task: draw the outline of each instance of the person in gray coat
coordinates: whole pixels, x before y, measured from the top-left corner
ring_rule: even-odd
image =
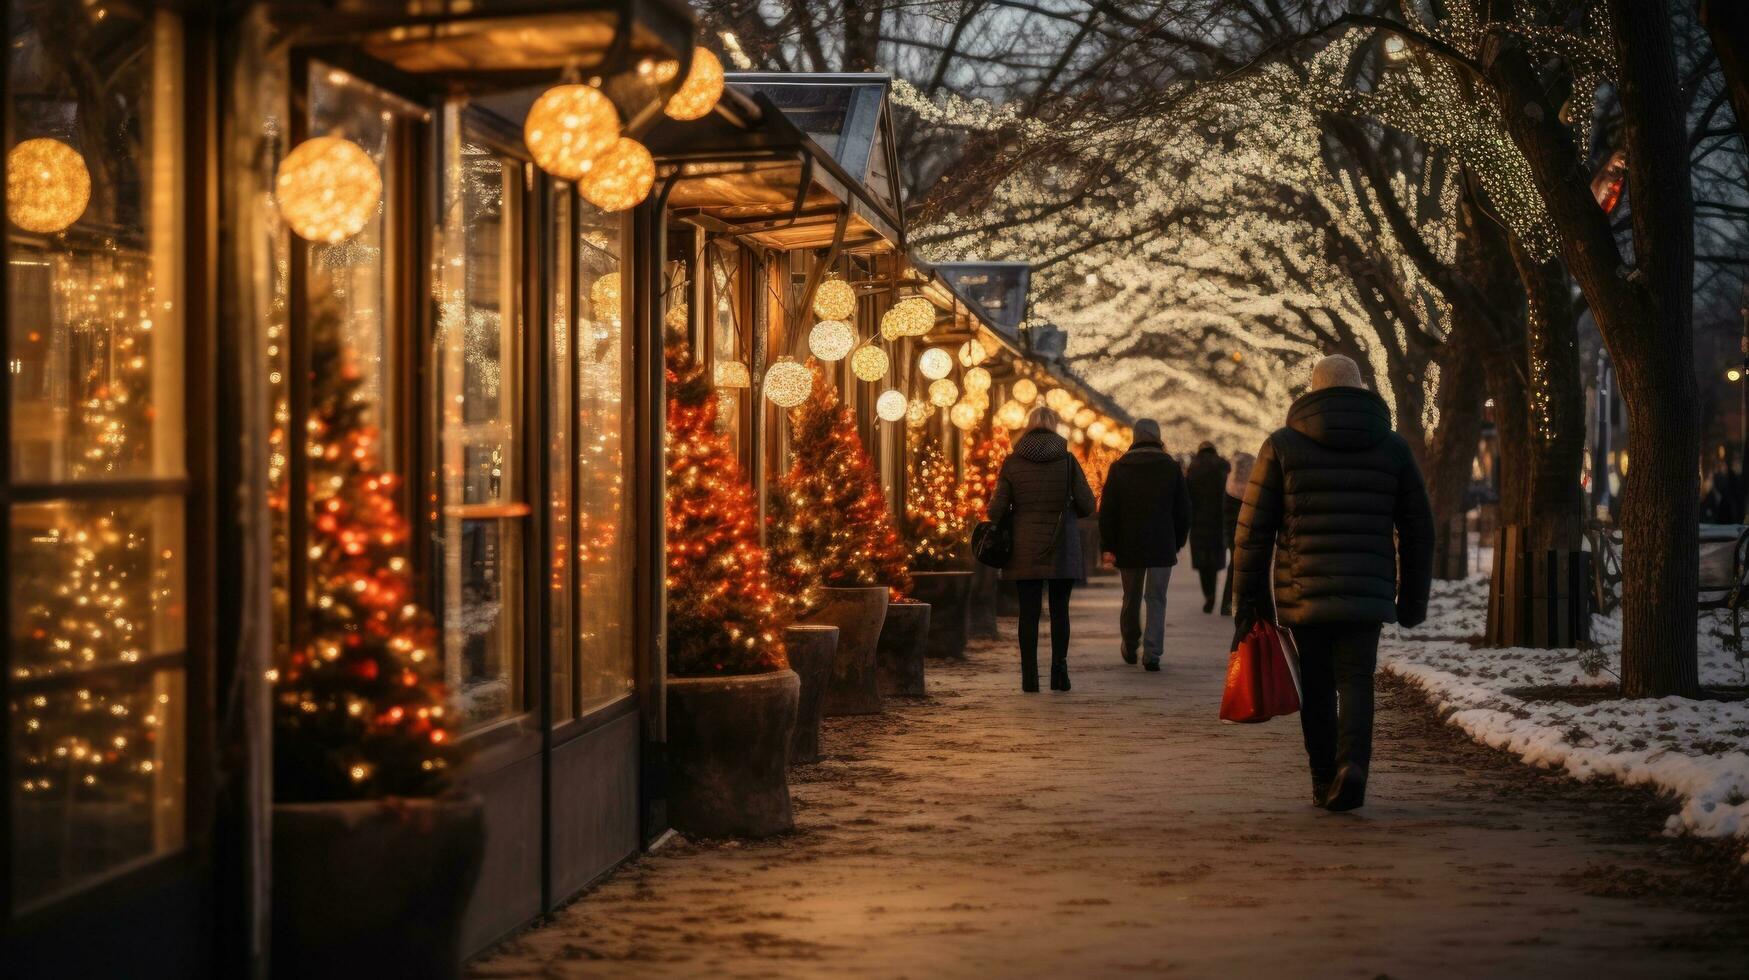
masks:
[[[1066,661],[1070,636],[1069,601],[1073,585],[1083,573],[1081,545],[1077,519],[1093,514],[1096,502],[1088,480],[1057,429],[1062,424],[1056,412],[1040,404],[1029,414],[1025,431],[1001,467],[996,489],[988,507],[989,520],[998,521],[1010,513],[1014,548],[1009,562],[1002,570],[1003,579],[1014,581],[1018,590],[1022,691],[1038,692],[1037,635],[1043,599],[1048,590],[1052,641],[1051,690],[1069,691],[1070,685]]]

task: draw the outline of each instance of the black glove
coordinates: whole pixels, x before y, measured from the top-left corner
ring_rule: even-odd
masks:
[[[1233,639],[1229,649],[1234,651],[1254,627],[1258,620],[1255,610],[1248,606],[1236,606],[1234,611],[1235,629]]]
[[[1399,604],[1397,611],[1397,624],[1404,628],[1413,628],[1422,624],[1426,619],[1426,607],[1423,603],[1412,606],[1406,606]]]

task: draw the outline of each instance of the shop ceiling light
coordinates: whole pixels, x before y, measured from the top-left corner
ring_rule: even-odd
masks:
[[[851,324],[842,320],[824,320],[815,324],[809,333],[809,349],[814,356],[822,361],[834,362],[844,359],[854,346],[857,338],[854,329]]]
[[[932,382],[928,390],[930,403],[939,408],[946,408],[952,405],[958,400],[959,392],[957,385],[952,380],[943,378]]]
[[[886,376],[890,365],[888,356],[882,348],[872,342],[862,346],[851,355],[851,369],[859,379],[869,382],[878,381]]]
[[[1011,393],[1014,400],[1023,406],[1032,403],[1038,396],[1038,390],[1035,382],[1027,378],[1021,378],[1015,382],[1011,389]]]
[[[377,212],[383,190],[379,169],[367,152],[354,142],[338,137],[324,136],[308,139],[293,148],[280,163],[275,182],[275,199],[280,215],[300,238],[317,243],[334,244],[357,235]]]
[[[883,420],[889,422],[895,422],[904,418],[907,413],[907,400],[903,394],[895,389],[886,389],[876,400],[876,413]]]
[[[775,405],[785,408],[792,408],[802,403],[812,391],[813,375],[807,368],[785,356],[766,370],[764,381],[765,396]]]
[[[549,174],[565,180],[578,181],[589,171],[594,160],[614,148],[620,132],[619,115],[609,98],[591,85],[565,84],[551,87],[533,103],[526,117],[524,128],[525,141],[537,165]]]
[[[48,234],[64,231],[80,218],[90,202],[91,183],[89,171],[80,153],[65,142],[50,138],[35,138],[20,142],[7,153],[6,205],[8,216],[15,225],[25,231]]]
[[[827,278],[819,284],[814,297],[813,308],[816,315],[827,320],[852,320],[854,315],[856,306],[856,296],[854,290],[847,282],[834,276]]]
[[[981,411],[973,405],[964,401],[954,404],[950,411],[950,421],[956,427],[962,430],[968,430],[976,426],[982,415]]]
[[[688,73],[677,92],[668,101],[663,111],[670,117],[677,120],[691,120],[703,117],[715,107],[723,92],[725,83],[724,70],[720,60],[711,50],[695,46]]]
[[[714,383],[717,388],[742,389],[750,388],[750,376],[746,364],[737,360],[718,360],[714,366]]]
[[[652,155],[640,142],[621,136],[603,153],[586,163],[586,170],[577,180],[578,190],[585,199],[603,211],[614,212],[626,210],[644,201],[654,184],[655,166]]]
[[[927,379],[936,380],[946,378],[953,368],[953,360],[946,350],[939,348],[929,348],[920,354],[918,364],[919,370]]]

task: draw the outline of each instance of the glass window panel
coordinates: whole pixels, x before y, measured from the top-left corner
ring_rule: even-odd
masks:
[[[80,481],[182,474],[182,286],[181,43],[176,20],[167,14],[150,19],[131,6],[117,6],[101,18],[59,15],[59,5],[14,4],[11,9],[6,92],[10,101],[8,158],[13,168],[31,168],[46,177],[41,189],[10,200],[6,230],[12,250],[8,272],[12,477],[17,482]]]
[[[576,679],[571,656],[573,579],[571,506],[573,453],[571,437],[571,294],[574,244],[571,220],[572,195],[567,185],[554,183],[549,190],[552,250],[546,280],[549,299],[550,336],[546,345],[548,361],[547,421],[549,431],[547,488],[550,536],[548,551],[550,557],[548,591],[552,713],[555,722],[571,719]]]
[[[747,354],[742,349],[738,327],[739,313],[737,309],[738,255],[735,244],[712,241],[706,252],[710,276],[709,284],[713,307],[712,338],[713,364],[735,361],[747,364]],[[738,398],[750,393],[751,389],[718,388],[719,408],[718,426],[738,441],[740,414]]]
[[[443,292],[436,349],[439,381],[437,394],[442,420],[440,455],[442,516],[438,527],[446,680],[466,725],[481,725],[524,709],[522,683],[524,541],[529,510],[518,475],[518,407],[521,394],[522,315],[519,288],[521,164],[465,137],[454,142],[445,170],[452,180],[447,190]]]
[[[618,216],[579,206],[578,269],[580,294],[602,301],[591,305],[588,318],[579,320],[577,418],[578,487],[574,512],[578,541],[577,643],[580,710],[587,710],[630,691],[634,684],[631,644],[632,562],[626,470],[627,378],[629,351],[618,300],[622,242]]]

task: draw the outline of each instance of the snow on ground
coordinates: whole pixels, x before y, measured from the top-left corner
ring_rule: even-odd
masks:
[[[1596,616],[1592,622],[1597,651],[1588,658],[1574,650],[1488,649],[1470,645],[1485,632],[1487,579],[1480,577],[1460,582],[1435,582],[1428,621],[1411,631],[1387,626],[1380,653],[1380,666],[1428,692],[1443,717],[1481,743],[1513,753],[1529,765],[1562,770],[1579,780],[1604,777],[1657,789],[1679,801],[1681,809],[1668,820],[1667,833],[1741,839],[1746,845],[1743,861],[1749,864],[1749,702],[1697,701],[1686,699],[1605,699],[1586,705],[1519,698],[1507,691],[1544,686],[1608,687],[1615,684],[1619,668],[1620,618]],[[1720,612],[1706,612],[1701,622],[1700,671],[1703,686],[1740,686],[1749,681],[1749,662],[1738,661],[1723,643],[1730,621]]]

